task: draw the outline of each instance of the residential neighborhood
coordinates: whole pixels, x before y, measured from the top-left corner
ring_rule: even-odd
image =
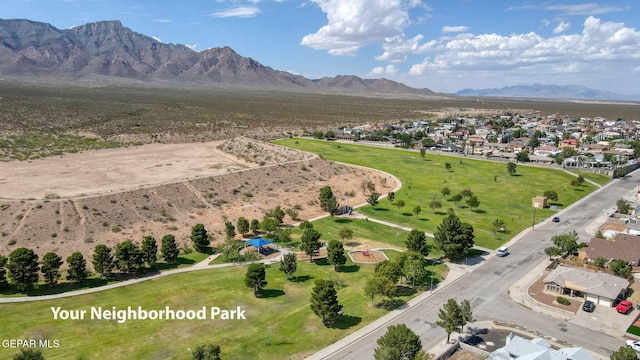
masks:
[[[620,166],[634,162],[640,152],[640,146],[632,144],[637,140],[640,121],[619,119],[614,120],[598,117],[594,118],[553,115],[542,117],[535,114],[506,113],[483,116],[450,116],[431,121],[424,120],[403,122],[399,124],[381,124],[331,129],[325,133],[315,132],[309,135],[316,137],[343,140],[385,142],[400,147],[457,153],[467,156],[475,156],[507,161],[530,162],[541,164],[556,165],[568,168],[595,169],[605,173],[611,172]]]

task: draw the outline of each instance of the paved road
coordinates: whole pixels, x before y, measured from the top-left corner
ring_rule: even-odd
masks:
[[[425,349],[429,349],[441,342],[446,335],[442,329],[436,325],[438,311],[449,298],[470,299],[476,320],[494,320],[517,325],[538,333],[553,337],[574,346],[579,346],[607,356],[625,343],[621,340],[599,332],[597,322],[590,329],[566,321],[533,311],[509,298],[507,291],[512,285],[535,268],[545,258],[544,249],[552,245],[550,240],[551,236],[577,230],[583,242],[591,237],[585,230],[595,219],[601,218],[603,211],[611,208],[616,200],[635,192],[640,182],[640,171],[627,178],[616,180],[560,213],[561,223],[546,222],[536,225],[534,230],[523,234],[510,245],[510,255],[503,258],[494,257],[489,259],[481,266],[474,266],[473,270],[451,285],[374,330],[363,331],[363,336],[348,345],[332,351],[326,359],[352,359],[373,358],[373,350],[376,346],[376,340],[385,333],[387,326],[404,323],[420,336]],[[323,353],[327,354],[326,348]]]

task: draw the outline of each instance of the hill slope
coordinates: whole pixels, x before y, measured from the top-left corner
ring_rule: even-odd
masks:
[[[137,33],[125,27],[118,21],[105,21],[87,24],[64,30],[58,29],[48,24],[26,20],[0,20],[0,74],[11,77],[45,77],[49,79],[84,79],[98,76],[103,81],[129,79],[148,82],[155,81],[171,82],[183,84],[231,84],[261,87],[277,87],[316,90],[332,90],[409,94],[434,94],[429,89],[414,89],[398,83],[384,79],[367,80],[354,76],[340,76],[315,80],[270,68],[253,59],[239,55],[229,47],[213,48],[197,52],[183,45],[165,44],[151,37]]]

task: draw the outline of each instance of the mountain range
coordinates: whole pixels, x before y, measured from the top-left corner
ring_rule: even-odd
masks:
[[[498,97],[540,98],[541,99],[561,99],[584,100],[607,101],[640,101],[640,95],[624,95],[606,91],[602,91],[582,86],[574,85],[563,86],[534,84],[535,85],[523,85],[486,89],[465,89],[456,93],[456,95],[463,96]]]
[[[415,89],[387,79],[363,79],[356,76],[337,76],[332,78],[308,79],[303,76],[273,69],[253,59],[238,55],[231,47],[213,48],[197,52],[183,45],[166,44],[148,36],[137,33],[122,25],[120,21],[102,21],[60,30],[49,24],[20,19],[0,20],[0,78],[33,78],[64,81],[97,79],[101,82],[133,80],[151,83],[172,84],[214,85],[225,84],[305,90],[371,93],[433,95],[433,91],[426,89]]]
[[[39,82],[70,82],[96,84],[142,83],[184,87],[234,85],[290,90],[389,95],[435,95],[448,98],[448,94],[437,94],[428,89],[417,89],[386,79],[365,79],[352,75],[343,75],[313,79],[268,67],[251,58],[241,56],[229,47],[213,48],[197,52],[184,45],[163,43],[149,36],[137,33],[122,25],[120,21],[102,21],[60,30],[49,24],[22,19],[0,20],[0,79],[17,80],[35,79]],[[504,97],[612,101],[640,101],[640,95],[624,95],[577,86],[538,85],[540,84],[504,87],[499,89],[465,89],[453,94],[460,96]]]

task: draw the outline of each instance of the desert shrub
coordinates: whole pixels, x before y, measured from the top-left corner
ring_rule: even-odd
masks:
[[[122,230],[120,226],[116,225],[115,225],[111,227],[111,231],[115,233],[119,233]]]
[[[556,300],[559,304],[567,306],[571,304],[571,302],[567,299],[561,296],[558,296]]]
[[[17,241],[15,239],[11,239],[8,241],[8,245],[15,245]]]

